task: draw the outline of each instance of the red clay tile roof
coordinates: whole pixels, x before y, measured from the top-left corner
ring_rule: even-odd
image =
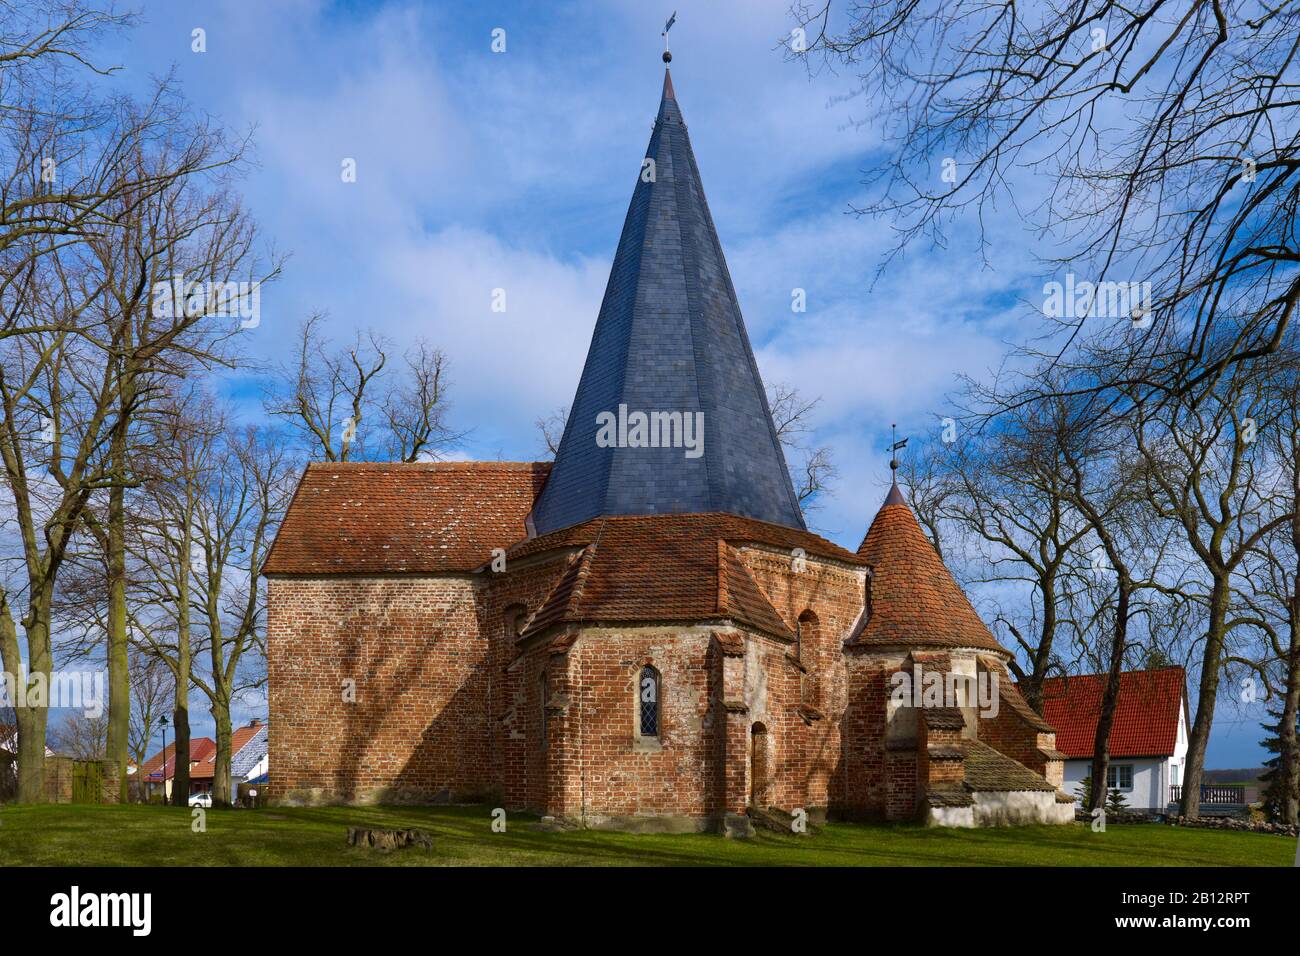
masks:
[[[151,776],[157,774],[165,759],[164,779],[171,779],[174,775],[174,758],[175,742],[167,743],[165,750],[155,754],[146,760],[140,770],[140,778],[148,782]],[[195,762],[201,764],[215,754],[216,742],[208,737],[191,738],[190,747],[191,777],[196,772]]]
[[[785,549],[803,548],[806,554],[861,564],[853,554],[811,533],[741,517],[717,513],[603,517],[520,544],[507,555],[508,562],[552,550],[578,546],[585,548],[567,569],[520,636],[528,637],[558,622],[698,621],[733,619],[774,635],[794,639],[789,627],[767,601],[731,546],[737,543],[765,544]]]
[[[519,640],[527,639],[553,625],[570,620],[581,596],[581,587],[587,576],[596,552],[596,545],[592,543],[570,558],[568,566],[539,608],[520,632]]]
[[[1123,672],[1120,678],[1120,689],[1108,749],[1111,757],[1127,757],[1171,755],[1175,749],[1180,708],[1185,707],[1185,671],[1176,666],[1156,670]],[[1042,686],[1044,718],[1057,729],[1056,747],[1070,759],[1091,758],[1106,674],[1091,674],[1044,680]]]
[[[493,548],[508,548],[526,537],[525,519],[550,469],[549,463],[519,462],[454,462],[450,463],[314,463],[307,466],[263,569],[263,574],[401,574],[470,572],[491,559]]]
[[[794,640],[795,636],[765,597],[734,549],[723,540],[718,542],[718,609],[727,618],[751,625],[764,632]]]
[[[874,568],[870,585],[870,612],[861,630],[851,639],[853,645],[972,647],[1003,651],[940,559],[907,504],[891,489],[890,496],[877,514],[856,554]]]

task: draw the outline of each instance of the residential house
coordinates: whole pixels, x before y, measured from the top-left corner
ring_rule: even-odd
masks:
[[[267,776],[269,767],[269,755],[268,724],[258,719],[253,719],[248,726],[236,731],[236,735],[246,734],[246,740],[233,756],[231,769],[232,775],[232,793],[236,792],[239,784],[262,779]]]
[[[171,742],[165,748],[145,761],[141,770],[141,778],[148,798],[162,793],[170,800],[175,769],[175,743]],[[216,742],[209,737],[197,737],[190,740],[190,794],[204,792],[210,788],[210,773],[206,786],[201,779],[196,778],[196,773],[203,763],[215,754]]]
[[[1129,809],[1163,814],[1180,786],[1188,748],[1189,728],[1185,672],[1181,666],[1121,673],[1120,689],[1109,742],[1108,790],[1117,789],[1123,794]],[[1056,748],[1066,756],[1062,790],[1075,795],[1090,772],[1106,674],[1086,674],[1045,680],[1043,686],[1043,718],[1057,730]]]
[[[255,717],[248,724],[235,729],[232,733],[231,752],[231,778],[229,792],[233,797],[236,793],[238,784],[266,771],[267,745],[267,724]],[[192,783],[200,788],[193,792],[209,792],[214,789],[215,761],[216,755],[215,747],[191,772]]]

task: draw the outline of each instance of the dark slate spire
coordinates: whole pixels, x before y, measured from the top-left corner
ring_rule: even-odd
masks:
[[[585,365],[553,469],[530,517],[536,534],[544,534],[600,515],[627,514],[727,512],[797,528],[804,526],[717,234],[714,228],[669,73],[665,70],[662,101],[625,221]],[[689,458],[684,447],[630,447],[630,440],[602,448],[598,416],[620,417],[620,405],[628,418],[635,413],[681,413],[694,422],[703,413],[703,453]]]

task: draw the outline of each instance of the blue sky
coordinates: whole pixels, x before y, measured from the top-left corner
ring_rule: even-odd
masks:
[[[778,42],[788,34],[787,0],[672,0],[663,8],[636,3],[393,3],[310,0],[146,2],[137,28],[105,45],[104,58],[124,67],[113,81],[130,92],[171,71],[192,104],[237,134],[254,127],[257,161],[241,188],[265,235],[289,259],[282,278],[263,290],[261,325],[248,333],[250,353],[267,361],[283,355],[303,317],[324,309],[337,341],[372,327],[403,345],[423,336],[451,357],[455,427],[471,430],[458,453],[469,458],[533,459],[542,451],[534,420],[571,401],[660,94],[663,20],[675,4],[679,19],[672,32],[674,83],[763,376],[822,397],[815,439],[833,447],[841,478],[813,522],[828,538],[855,548],[886,489],[889,424],[915,437],[935,428],[960,373],[983,377],[1027,331],[1025,303],[1039,299],[1042,284],[1030,234],[1009,207],[985,223],[994,242],[982,267],[971,227],[955,224],[945,249],[915,248],[877,277],[877,269],[895,239],[886,224],[847,214],[881,152],[871,113],[851,73],[808,75],[802,66],[784,61]],[[1256,765],[1257,717],[1221,709],[1207,766]],[[244,374],[224,386],[250,420],[260,418],[259,382]],[[791,313],[791,289],[807,289],[807,313]],[[508,312],[491,312],[491,291],[506,288]],[[356,159],[357,182],[341,182],[343,159]],[[206,53],[191,52],[193,29],[206,31]],[[506,52],[491,52],[495,28],[505,30]]]

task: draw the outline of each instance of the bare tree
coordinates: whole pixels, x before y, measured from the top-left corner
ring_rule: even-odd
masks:
[[[94,717],[75,711],[64,716],[62,720],[49,728],[47,745],[57,754],[80,760],[101,760],[105,759],[109,719],[106,713]]]
[[[232,339],[241,331],[240,301],[276,274],[256,274],[255,229],[236,199],[220,187],[191,176],[176,180],[147,199],[124,206],[113,230],[87,240],[105,291],[100,302],[111,338],[104,343],[117,375],[117,421],[110,440],[112,479],[102,517],[93,507],[84,518],[102,553],[109,587],[106,636],[110,696],[109,755],[119,764],[123,800],[127,795],[125,772],[129,751],[128,607],[126,558],[127,489],[141,483],[134,461],[139,455],[140,436],[151,436],[151,430],[140,427],[160,398],[167,400],[173,384],[189,372],[232,361]],[[166,151],[139,161],[165,167],[173,161]]]
[[[914,442],[911,453],[900,459],[901,482],[906,487],[908,503],[941,559],[946,561],[944,547],[948,537],[946,530],[951,528],[950,515],[963,488],[963,480],[956,474],[962,460],[951,453],[956,450],[951,442],[923,440],[919,445]]]
[[[95,63],[89,51],[95,42],[132,24],[133,18],[105,4],[82,3],[77,0],[33,0],[27,3],[0,2],[0,168],[5,171],[0,187],[0,254],[10,253],[20,244],[25,248],[19,262],[43,253],[49,246],[33,239],[78,233],[99,222],[101,206],[118,194],[124,184],[120,166],[129,156],[126,150],[85,151],[86,141],[75,133],[103,122],[102,101],[90,94],[86,81],[115,69]],[[127,146],[135,137],[129,134],[119,144]],[[6,257],[8,266],[16,265],[16,259]]]
[[[172,677],[165,664],[155,657],[137,650],[131,656],[131,699],[132,705],[129,738],[131,760],[136,769],[137,793],[143,796],[143,779],[140,775],[144,763],[148,758],[155,737],[162,726],[162,718],[167,714],[174,691]],[[188,749],[184,756],[188,763]]]
[[[1094,735],[1090,793],[1086,802],[1089,810],[1101,808],[1106,800],[1109,762],[1109,744],[1120,693],[1121,677],[1130,648],[1136,596],[1141,589],[1153,587],[1165,548],[1156,546],[1155,557],[1143,563],[1152,554],[1151,539],[1159,539],[1159,531],[1153,528],[1135,471],[1140,465],[1131,451],[1129,429],[1096,417],[1087,402],[1080,407],[1069,409],[1060,446],[1067,503],[1080,514],[1097,545],[1091,564],[1105,597],[1096,603],[1100,613],[1092,617],[1097,623],[1100,668],[1106,673]]]
[[[241,434],[229,433],[216,451],[213,469],[202,474],[195,516],[195,543],[200,563],[193,584],[195,616],[202,633],[200,648],[207,653],[206,671],[192,675],[195,685],[207,696],[216,727],[216,744],[213,799],[216,806],[230,804],[231,705],[242,691],[264,684],[265,671],[250,667],[256,660],[265,661],[265,586],[260,580],[261,569],[292,491],[290,458],[273,436],[250,429]]]
[[[279,367],[277,383],[266,393],[264,405],[268,414],[283,418],[300,440],[309,458],[326,461],[364,460],[378,453],[390,460],[409,462],[436,458],[463,435],[449,427],[448,359],[443,352],[420,340],[402,356],[404,368],[394,377],[389,358],[390,344],[376,333],[357,333],[352,345],[333,352],[323,331],[324,315],[317,313],[301,324],[293,362]]]
[[[102,545],[110,587],[106,653],[110,688],[110,751],[125,775],[129,710],[120,532],[129,477],[128,439],[133,413],[155,383],[149,377],[182,374],[200,352],[185,335],[206,312],[149,326],[151,291],[162,265],[175,265],[177,244],[202,244],[201,225],[187,220],[167,197],[191,191],[199,177],[215,176],[239,161],[242,142],[229,151],[220,133],[188,116],[183,103],[164,81],[143,104],[116,97],[101,102],[77,89],[78,110],[65,108],[57,72],[41,72],[41,59],[64,57],[89,66],[80,50],[97,29],[124,24],[129,20],[75,3],[45,3],[27,20],[7,3],[0,11],[0,82],[6,83],[0,122],[16,164],[0,198],[7,208],[0,248],[0,346],[0,400],[4,406],[0,448],[21,552],[8,565],[23,575],[0,582],[0,653],[7,670],[38,680],[52,668],[50,625],[58,579],[78,531],[89,531]],[[20,800],[41,800],[46,713],[42,706],[20,706]],[[54,92],[28,87],[32,76],[55,84]],[[108,516],[101,522],[96,511],[101,496],[107,496]],[[19,622],[28,646],[24,662],[17,643]],[[27,602],[20,621],[15,621],[14,598]],[[75,179],[73,195],[51,185]],[[207,231],[237,236],[222,223]]]
[[[862,75],[864,101],[880,104],[880,122],[892,144],[892,155],[869,185],[880,191],[857,211],[890,219],[900,236],[897,251],[919,238],[942,243],[958,215],[978,227],[982,247],[996,207],[1003,203],[1050,242],[1054,269],[1078,272],[1090,282],[1083,309],[1056,316],[1040,352],[1070,368],[1069,344],[1091,323],[1118,351],[1101,377],[1071,376],[1063,386],[1128,402],[1211,388],[1223,373],[1282,347],[1300,295],[1296,219],[1300,129],[1294,121],[1300,7],[1293,3],[1260,4],[1251,0],[1195,0],[1174,7],[1162,0],[1031,5],[977,0],[885,0],[839,4],[831,0],[795,0],[791,13],[807,42],[791,45],[792,57],[851,66]],[[1150,301],[1099,316],[1095,303],[1129,281],[1150,282]]]
[[[569,406],[561,406],[546,416],[536,419],[535,424],[541,434],[546,458],[554,459],[558,452],[569,415]]]
[[[768,402],[779,442],[787,456],[793,455],[795,459],[796,492],[801,509],[807,513],[819,507],[819,499],[825,494],[838,474],[829,445],[813,446],[807,441],[812,432],[812,416],[822,398],[804,399],[797,388],[784,383],[775,383],[767,389]]]
[[[70,265],[63,283],[32,275],[1,307],[13,322],[22,314],[54,315],[59,330],[14,336],[4,341],[0,362],[0,450],[12,512],[5,522],[21,544],[21,553],[12,557],[0,588],[0,658],[7,673],[27,676],[18,682],[22,697],[15,706],[18,729],[18,800],[25,803],[44,800],[44,753],[48,715],[47,702],[26,692],[48,682],[52,668],[51,617],[57,581],[75,532],[94,493],[112,482],[106,444],[114,426],[116,384],[114,370],[101,351],[69,331],[86,322],[90,303]],[[19,626],[26,644],[26,655],[20,653]]]
[[[1254,624],[1264,638],[1259,661],[1241,660],[1265,685],[1265,699],[1277,702],[1273,712],[1277,719],[1277,767],[1273,770],[1276,811],[1284,822],[1300,823],[1300,735],[1296,731],[1300,710],[1300,355],[1286,350],[1273,364],[1268,384],[1272,399],[1268,420],[1260,425],[1262,444],[1282,478],[1282,488],[1273,506],[1286,520],[1263,539],[1243,564],[1251,583],[1245,601],[1257,615]]]
[[[1017,410],[986,432],[967,427],[963,438],[929,454],[946,473],[943,480],[932,474],[913,491],[922,497],[921,510],[936,527],[943,523],[982,546],[981,567],[967,575],[967,583],[1028,588],[1028,601],[1017,597],[1000,605],[995,622],[1010,636],[1028,664],[1024,666],[1014,659],[1010,665],[1030,706],[1041,711],[1041,682],[1062,669],[1058,643],[1060,629],[1078,627],[1071,618],[1061,618],[1070,579],[1072,555],[1089,530],[1068,502],[1068,478],[1062,453],[1059,411],[1046,404]]]
[[[1234,614],[1237,585],[1244,561],[1264,539],[1290,519],[1285,515],[1269,515],[1268,500],[1273,493],[1258,465],[1249,423],[1257,420],[1265,406],[1258,389],[1261,377],[1243,368],[1219,382],[1215,390],[1194,405],[1185,400],[1166,406],[1165,414],[1174,413],[1172,418],[1142,414],[1141,405],[1130,414],[1132,438],[1142,461],[1137,473],[1143,494],[1155,516],[1174,522],[1203,576],[1204,588],[1196,597],[1204,611],[1197,708],[1190,735],[1180,814],[1198,817],[1201,776],[1223,668],[1229,652],[1229,640],[1239,628],[1254,624],[1252,616]]]
[[[226,423],[210,396],[198,391],[176,398],[169,414],[153,422],[155,456],[150,462],[136,519],[129,524],[128,548],[137,574],[137,601],[131,617],[132,642],[167,667],[174,690],[172,717],[176,758],[172,800],[182,807],[189,794],[190,707],[189,698],[195,664],[194,611],[196,579],[203,566],[196,539],[199,498],[221,461],[218,448],[226,432]]]

